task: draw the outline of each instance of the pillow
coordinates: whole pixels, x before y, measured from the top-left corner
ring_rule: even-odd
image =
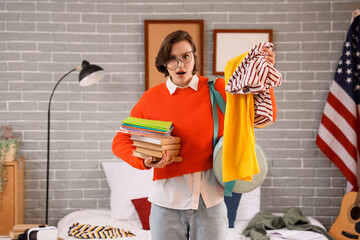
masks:
[[[149,219],[151,208],[151,204],[147,199],[147,197],[144,198],[134,199],[131,200],[137,212],[141,222],[144,230],[150,230]]]
[[[234,193],[233,191],[232,196],[225,196],[224,199],[227,209],[229,225],[229,228],[234,228],[234,222],[236,218],[238,208],[239,204],[242,194],[240,193]]]
[[[151,189],[152,181],[153,170],[140,170],[135,168],[131,166],[125,162],[117,161],[112,162],[102,162],[104,170],[111,192],[110,202],[111,212],[112,217],[122,220],[139,220],[138,215],[131,201],[133,199],[139,198],[148,197]]]
[[[237,210],[236,219],[236,221],[248,221],[252,219],[260,210],[260,202],[261,204],[260,197],[260,187],[262,186],[260,186],[250,192],[244,193],[243,192],[239,206]]]

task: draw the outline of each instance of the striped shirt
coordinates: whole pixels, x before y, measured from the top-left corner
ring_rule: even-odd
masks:
[[[268,42],[264,42],[257,45],[253,48],[250,51],[234,72],[230,78],[225,89],[228,92],[232,94],[247,94],[251,93],[254,94],[254,100],[255,114],[254,127],[261,128],[273,123],[273,110],[271,97],[269,92],[271,87],[280,85],[282,80],[282,76],[272,65],[267,63],[266,58],[268,54],[262,49],[265,47],[271,50],[275,47],[273,44]]]

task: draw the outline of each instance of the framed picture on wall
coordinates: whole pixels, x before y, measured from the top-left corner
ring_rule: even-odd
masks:
[[[247,52],[257,44],[261,42],[269,41],[272,42],[272,30],[268,29],[213,29],[213,75],[223,76],[226,63],[233,58],[237,56]]]
[[[145,20],[145,86],[145,90],[146,90],[163,82],[167,80],[162,73],[159,73],[155,66],[155,59],[161,44],[165,37],[170,33],[174,31],[181,30],[187,31],[192,37],[195,43],[197,49],[197,55],[200,62],[200,69],[199,74],[203,75],[204,36],[204,20]]]

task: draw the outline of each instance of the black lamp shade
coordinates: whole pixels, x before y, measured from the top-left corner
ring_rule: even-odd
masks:
[[[101,80],[104,76],[105,75],[105,71],[100,67],[96,65],[92,65],[88,62],[87,61],[83,61],[82,64],[82,70],[80,71],[79,78],[79,82],[80,86],[89,86],[94,84]]]

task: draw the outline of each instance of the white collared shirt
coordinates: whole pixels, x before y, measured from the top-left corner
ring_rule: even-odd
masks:
[[[152,203],[163,207],[182,210],[189,209],[196,209],[198,208],[200,193],[207,208],[214,206],[221,202],[224,194],[222,185],[216,179],[213,169],[210,169],[205,171],[192,173],[167,179],[162,179],[154,181],[148,200]],[[171,96],[178,88],[169,77],[166,82],[166,85]],[[190,82],[186,87],[190,87],[197,92],[199,80],[198,76],[194,75]]]
[[[189,87],[196,91],[197,91],[199,80],[198,76],[194,74],[188,85],[184,87],[179,87],[175,84],[174,84],[170,78],[169,76],[166,82],[166,85],[169,91],[170,95],[171,95],[175,92],[177,88],[185,88]]]

